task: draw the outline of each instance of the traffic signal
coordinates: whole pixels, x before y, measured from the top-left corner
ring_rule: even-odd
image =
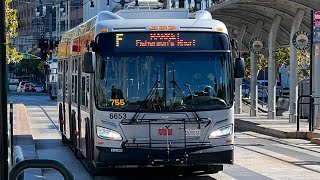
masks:
[[[52,53],[54,49],[54,45],[53,40],[50,40],[49,48],[49,52],[51,52]]]
[[[39,44],[39,48],[42,49],[47,49],[49,45],[48,40],[46,39],[40,39]]]
[[[47,51],[46,50],[42,50],[41,49],[40,54],[41,61],[46,61],[47,57]]]
[[[47,53],[49,45],[49,41],[46,39],[40,39],[39,41],[40,55],[41,61],[46,61],[48,52]]]

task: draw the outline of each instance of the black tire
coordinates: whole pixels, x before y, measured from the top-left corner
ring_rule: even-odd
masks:
[[[63,144],[67,144],[68,142],[68,141],[66,137],[67,136],[65,136],[63,131],[61,131],[61,136],[62,136],[61,140]],[[63,125],[64,124],[60,123],[60,130],[63,130]]]

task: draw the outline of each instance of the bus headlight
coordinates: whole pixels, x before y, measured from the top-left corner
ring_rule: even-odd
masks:
[[[122,140],[122,139],[121,135],[117,132],[109,129],[97,126],[97,136],[101,138],[113,140]]]
[[[211,138],[217,138],[219,137],[231,135],[232,133],[233,126],[232,125],[228,125],[212,131],[209,136],[209,140]]]

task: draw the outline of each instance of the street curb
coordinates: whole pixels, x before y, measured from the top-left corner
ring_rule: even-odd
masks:
[[[291,139],[289,138],[300,139],[307,139],[307,132],[286,132],[274,129],[267,128],[259,126],[259,124],[243,120],[237,118],[236,120],[235,118],[235,127],[241,130],[246,130],[255,132],[271,136],[279,138],[284,138]]]

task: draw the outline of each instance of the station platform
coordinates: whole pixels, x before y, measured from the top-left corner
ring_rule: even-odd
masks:
[[[320,130],[315,130],[311,132],[309,130],[309,124],[307,119],[301,119],[299,125],[299,131],[297,131],[297,123],[289,123],[289,114],[286,113],[282,116],[277,116],[276,119],[267,119],[267,113],[260,113],[255,117],[250,117],[250,113],[242,113],[240,114],[235,114],[235,129],[245,130],[247,131],[251,131],[267,135],[279,138],[305,139],[309,140],[313,143],[320,144]]]

